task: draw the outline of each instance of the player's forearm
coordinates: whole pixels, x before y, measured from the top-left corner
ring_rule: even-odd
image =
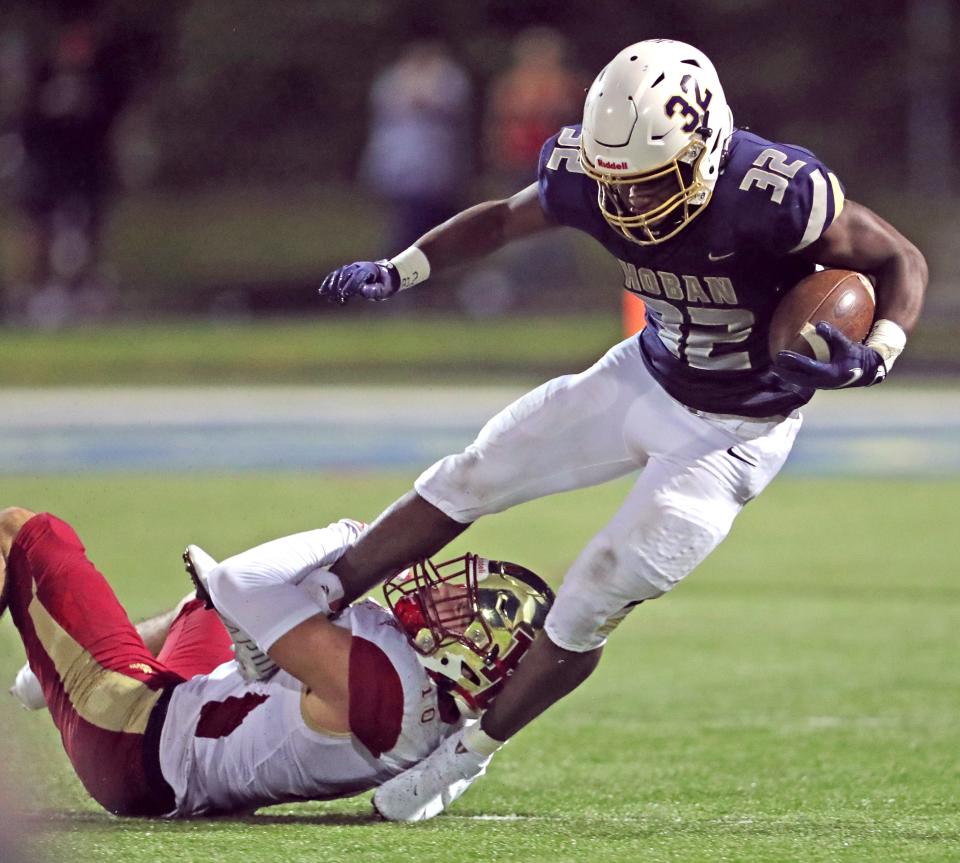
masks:
[[[357,522],[342,521],[323,529],[293,535],[266,543],[223,561],[210,573],[208,587],[215,607],[226,620],[244,630],[262,649],[267,650],[283,635],[313,615],[328,614],[342,591],[338,578],[326,569],[338,559],[349,544],[355,540],[361,528]]]
[[[875,319],[892,321],[907,335],[919,319],[927,283],[927,267],[923,256],[917,248],[895,228],[867,207],[848,200],[840,216],[818,241],[800,254],[824,266],[852,269],[872,276],[876,283],[877,305]]]
[[[907,242],[896,255],[886,261],[872,273],[876,279],[877,308],[876,318],[894,321],[909,335],[920,316],[928,279],[928,269],[924,257],[915,246]]]
[[[319,295],[341,304],[353,297],[362,297],[368,300],[384,300],[403,290],[409,289],[446,269],[474,261],[500,248],[513,240],[544,230],[553,224],[542,209],[537,184],[532,184],[508,199],[482,203],[468,209],[423,235],[415,244],[388,260],[355,262],[335,269],[324,278],[319,289]]]
[[[433,274],[479,259],[497,250],[508,243],[510,239],[507,234],[506,201],[489,201],[471,207],[431,230],[417,241],[416,245],[422,250],[429,260]]]
[[[429,231],[415,244],[427,257],[433,274],[479,259],[494,252],[513,241],[538,232],[552,226],[541,209],[536,183],[507,199],[484,202],[468,209]]]

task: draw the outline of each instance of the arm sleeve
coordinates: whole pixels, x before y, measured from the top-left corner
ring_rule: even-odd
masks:
[[[268,651],[278,639],[302,622],[319,613],[329,614],[331,602],[343,595],[339,580],[329,569],[360,534],[363,525],[352,520],[343,520],[325,528],[296,534],[268,542],[225,560],[210,573],[208,586],[215,606],[221,615],[244,630],[263,650]]]

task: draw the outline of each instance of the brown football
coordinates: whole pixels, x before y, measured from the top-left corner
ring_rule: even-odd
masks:
[[[771,358],[775,360],[779,351],[788,350],[822,361],[829,360],[829,351],[825,342],[815,331],[815,324],[826,320],[854,341],[861,342],[867,335],[874,319],[875,301],[873,286],[867,277],[856,271],[837,269],[826,269],[807,276],[786,293],[775,310],[771,321],[768,342]]]

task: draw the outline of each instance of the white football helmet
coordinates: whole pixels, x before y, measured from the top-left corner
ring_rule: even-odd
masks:
[[[660,39],[638,42],[621,51],[598,75],[588,92],[585,103],[579,159],[587,175],[598,182],[598,202],[605,220],[626,238],[641,245],[656,244],[671,238],[705,209],[715,187],[726,142],[733,131],[732,116],[713,64],[700,50],[681,42]],[[630,203],[631,195],[646,206],[640,213]]]
[[[462,715],[473,719],[490,705],[541,629],[555,597],[550,587],[534,573],[518,564],[484,559],[470,554],[438,564],[425,559],[384,584],[385,598],[424,666],[442,690],[450,692]]]

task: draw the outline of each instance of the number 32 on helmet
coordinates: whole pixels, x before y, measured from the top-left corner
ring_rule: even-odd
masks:
[[[626,47],[597,76],[586,96],[579,157],[585,173],[598,183],[598,202],[605,220],[628,240],[645,246],[671,239],[703,211],[711,196],[718,177],[725,144],[732,132],[732,115],[713,64],[701,51],[684,43],[667,40],[649,40]],[[627,201],[627,190],[636,186],[657,191],[650,205],[638,213]]]

